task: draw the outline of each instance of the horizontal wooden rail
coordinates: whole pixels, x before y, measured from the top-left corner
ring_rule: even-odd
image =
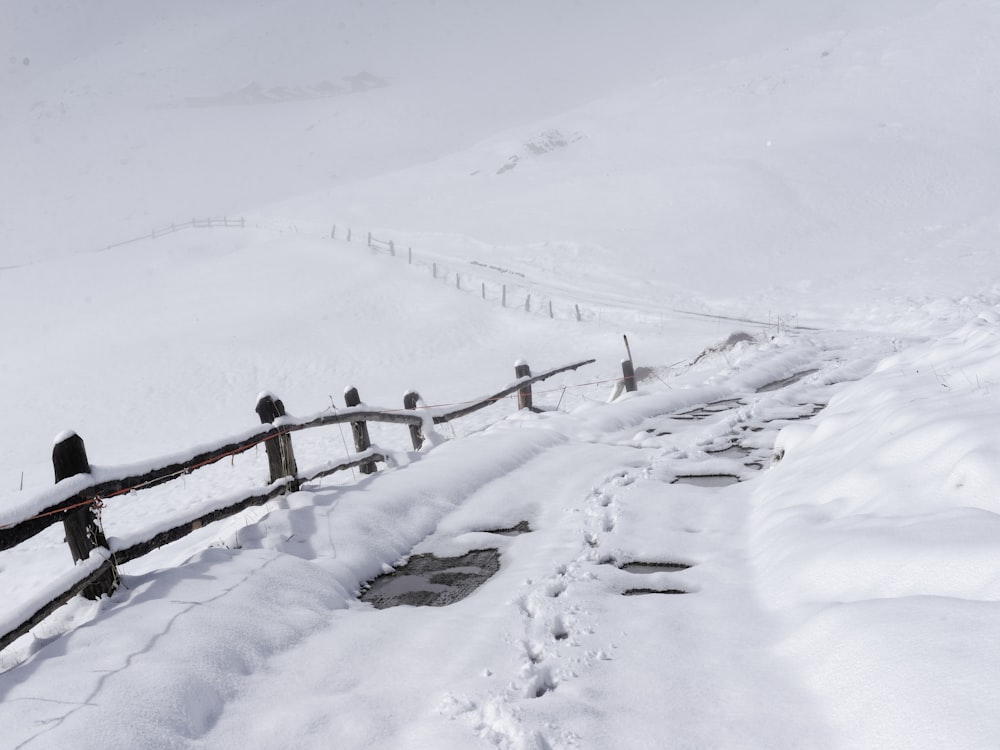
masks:
[[[267,487],[249,494],[221,508],[215,509],[196,518],[155,534],[147,539],[134,542],[124,547],[112,546],[112,551],[96,555],[80,564],[69,576],[71,582],[55,586],[58,592],[49,595],[47,602],[28,615],[21,615],[19,623],[0,636],[0,650],[28,632],[61,606],[69,601],[112,570],[112,560],[118,565],[134,560],[164,545],[177,540],[211,523],[237,514],[251,507],[262,505],[270,500],[287,492],[292,479],[284,478]],[[374,460],[384,462],[386,457],[372,449],[353,459],[337,462],[299,474],[299,482],[312,481]]]
[[[251,507],[262,505],[272,499],[286,493],[291,482],[290,478],[284,478],[259,491],[254,492],[223,508],[214,510],[172,528],[160,532],[145,540],[134,543],[122,549],[113,549],[115,563],[120,565],[140,557],[166,544],[178,540],[210,523],[227,518]]]
[[[77,475],[61,481],[51,490],[42,496],[47,498],[47,503],[30,518],[0,528],[0,550],[8,549],[39,533],[52,524],[62,520],[66,512],[97,499],[138,489],[150,488],[174,479],[194,469],[209,465],[223,459],[246,451],[279,434],[279,429],[275,427],[257,429],[242,439],[228,439],[221,445],[207,449],[183,459],[167,458],[168,464],[137,473],[100,481],[100,476],[110,470],[98,469],[96,475]],[[129,467],[120,467],[118,471],[128,471]]]
[[[181,538],[211,523],[234,515],[251,507],[263,505],[270,500],[288,492],[292,482],[292,477],[284,477],[266,487],[243,496],[220,508],[214,509],[193,519],[185,521],[169,529],[159,532],[147,539],[135,542],[125,547],[112,546],[115,562],[120,565],[140,557],[157,548]],[[299,483],[309,482],[335,473],[353,468],[370,461],[386,461],[383,455],[372,450],[351,459],[332,463],[328,465],[298,474],[297,479]]]
[[[594,358],[569,365],[552,369],[535,376],[520,378],[506,388],[490,396],[468,405],[434,416],[433,420],[435,424],[444,423],[462,417],[493,404],[497,401],[520,390],[524,387],[547,379],[563,372],[574,370],[586,365],[594,363]]]
[[[72,570],[69,576],[64,576],[54,588],[57,593],[44,596],[46,602],[40,606],[31,607],[31,612],[17,617],[20,621],[12,627],[8,625],[7,632],[0,635],[0,649],[4,648],[40,623],[57,609],[82,592],[90,585],[113,570],[111,559],[95,555],[92,559],[85,561]]]

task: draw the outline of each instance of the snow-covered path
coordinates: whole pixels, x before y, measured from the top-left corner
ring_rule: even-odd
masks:
[[[47,644],[36,658],[1,676],[2,709],[22,715],[11,738],[15,747],[94,747],[471,747],[476,737],[503,748],[715,746],[833,746],[822,719],[793,664],[773,651],[781,632],[758,601],[749,543],[750,481],[718,487],[728,477],[752,480],[768,462],[777,430],[822,408],[840,381],[860,376],[873,362],[850,354],[835,334],[820,340],[799,335],[760,348],[745,341],[711,356],[700,367],[720,367],[729,356],[749,361],[699,388],[649,391],[576,413],[518,414],[482,434],[443,443],[405,467],[380,473],[350,487],[316,488],[293,495],[238,536],[239,549],[209,548],[176,568],[126,576],[126,588],[89,621]],[[359,586],[411,554],[459,555],[483,547],[499,549],[501,570],[466,599],[445,607],[400,607],[378,610],[354,598]],[[674,563],[673,570],[624,569],[633,562]],[[491,533],[527,521],[531,531],[517,535]]]

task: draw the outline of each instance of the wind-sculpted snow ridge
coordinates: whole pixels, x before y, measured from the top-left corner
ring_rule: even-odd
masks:
[[[758,571],[756,589],[762,603],[782,626],[779,654],[799,664],[806,685],[825,709],[841,747],[991,747],[1000,742],[1000,719],[993,708],[1000,692],[996,635],[1000,619],[1000,499],[1000,455],[996,427],[1000,419],[996,385],[1000,382],[1000,314],[986,312],[950,336],[903,352],[883,362],[872,376],[843,388],[815,421],[787,429],[777,441],[784,458],[753,494],[751,547]]]
[[[797,660],[774,649],[786,632],[784,619],[758,598],[758,554],[750,543],[753,486],[767,488],[772,446],[787,425],[801,425],[871,369],[890,344],[819,332],[740,342],[730,350],[702,357],[684,377],[702,376],[703,384],[670,390],[655,380],[609,404],[562,412],[519,412],[483,433],[441,444],[408,465],[365,478],[355,486],[298,492],[268,507],[266,515],[173,568],[125,574],[125,586],[96,610],[78,610],[76,627],[60,635],[25,640],[0,678],[0,715],[15,746],[103,748],[146,746],[197,747],[456,747],[547,748],[686,745],[758,747],[835,747],[823,707],[804,686]],[[429,582],[442,591],[467,572],[461,561],[473,550],[495,550],[500,568],[447,606],[375,608],[355,598],[368,582],[414,558],[451,560],[448,577]],[[742,481],[722,488],[694,486],[678,478],[730,474]],[[787,448],[782,464],[795,462],[795,450]]]

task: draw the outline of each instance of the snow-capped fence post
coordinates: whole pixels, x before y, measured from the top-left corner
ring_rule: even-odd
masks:
[[[518,409],[531,409],[533,405],[532,389],[530,384],[527,384],[518,389]],[[515,377],[519,379],[532,376],[529,365],[523,361],[518,361],[515,365]]]
[[[65,536],[75,563],[87,559],[93,549],[108,549],[108,543],[102,528],[98,506],[95,501],[68,512],[63,521]],[[52,457],[56,483],[79,474],[90,474],[91,470],[83,440],[76,433],[68,432],[59,436],[54,444]],[[112,594],[117,587],[119,580],[117,569],[112,561],[109,570],[83,589],[83,596],[92,600]]]
[[[422,446],[424,440],[420,426],[412,424],[409,427],[411,440],[414,450],[419,450]],[[408,410],[416,410],[419,399],[419,394],[413,391],[409,391],[404,396],[404,408]]]
[[[367,423],[363,421],[351,421],[351,425],[356,451],[361,453],[372,447]],[[359,406],[361,401],[357,388],[351,387],[344,392],[345,402],[348,408]],[[374,459],[360,464],[359,471],[363,474],[371,474],[376,472],[376,465]]]
[[[265,441],[265,447],[268,459],[270,475],[270,482],[275,482],[284,477],[292,477],[289,488],[293,492],[298,490],[298,483],[295,478],[298,473],[297,464],[295,459],[290,435],[281,433],[279,427],[279,434],[274,438]],[[273,424],[281,417],[285,416],[285,410],[282,401],[274,398],[270,393],[261,393],[255,409],[263,425]]]

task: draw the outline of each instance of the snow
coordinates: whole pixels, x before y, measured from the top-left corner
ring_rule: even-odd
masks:
[[[996,149],[999,17],[991,0],[652,3],[395,1],[363,4],[180,2],[153,11],[122,0],[16,4],[0,29],[0,203],[0,389],[9,395],[0,440],[0,524],[10,524],[109,478],[188,458],[225,439],[264,432],[253,407],[266,393],[287,405],[283,427],[349,409],[332,395],[357,386],[364,403],[402,412],[403,384],[419,393],[425,445],[414,452],[407,425],[369,422],[374,451],[388,457],[373,476],[342,470],[122,565],[122,588],[97,603],[78,597],[0,653],[0,715],[6,745],[21,748],[502,748],[513,750],[627,747],[975,748],[1000,746],[998,522],[1000,323]],[[264,450],[252,450],[154,487],[106,499],[100,512],[113,553],[271,484]],[[357,597],[370,582],[420,553],[454,558],[476,549],[497,549],[501,568],[468,597],[447,606],[374,608]],[[13,626],[103,558],[74,565],[58,524],[0,555],[0,621]],[[432,418],[519,383],[510,363],[540,372],[594,357],[594,364],[533,385],[535,411],[517,411],[515,396],[438,427]],[[345,424],[292,432],[298,466],[328,469],[357,458]],[[82,435],[94,470],[52,486],[50,436]],[[226,214],[246,223],[160,234],[152,230]],[[638,392],[622,390],[623,333],[634,355]]]

